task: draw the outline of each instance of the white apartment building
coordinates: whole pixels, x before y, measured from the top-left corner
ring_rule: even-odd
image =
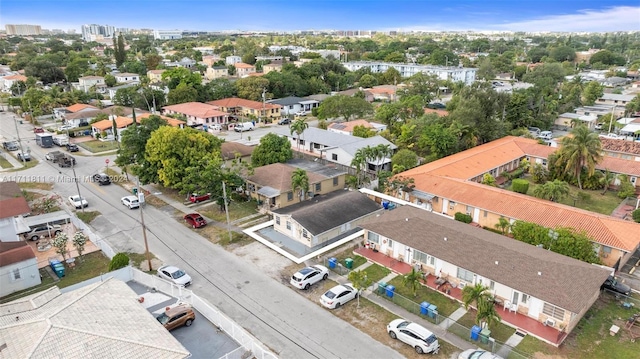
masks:
[[[115,26],[106,25],[88,24],[86,25],[82,25],[81,29],[82,35],[83,40],[88,41],[95,41],[96,38],[111,38],[115,33]]]
[[[181,39],[182,37],[182,31],[180,30],[154,30],[153,34],[154,36],[154,40],[162,40]]]
[[[6,34],[9,35],[25,36],[38,35],[42,35],[42,30],[40,25],[36,25],[14,24],[6,24],[5,26]]]
[[[394,63],[359,61],[355,62],[344,62],[343,64],[349,71],[356,71],[362,68],[369,68],[372,73],[382,73],[386,71],[390,68],[395,68],[401,75],[404,78],[410,77],[418,73],[432,74],[443,80],[450,80],[456,82],[463,82],[468,85],[475,82],[477,68],[452,67],[425,65]]]

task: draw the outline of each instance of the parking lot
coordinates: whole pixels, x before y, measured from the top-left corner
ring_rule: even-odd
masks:
[[[182,327],[175,329],[170,333],[192,354],[192,359],[205,358],[212,359],[219,358],[241,346],[237,343],[199,313],[195,309],[196,319],[190,327]],[[143,296],[143,294],[145,299],[142,305],[152,313],[154,317],[164,312],[166,307],[174,305],[178,299],[159,292],[152,292],[145,286],[133,281],[126,282],[138,295]]]

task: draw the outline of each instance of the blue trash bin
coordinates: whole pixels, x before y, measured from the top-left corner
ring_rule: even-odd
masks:
[[[384,209],[388,209],[389,203],[388,201],[382,201],[382,205]]]
[[[471,327],[470,338],[471,339],[474,341],[478,341],[479,339],[479,334],[481,330],[481,327],[475,325]]]
[[[391,285],[388,285],[386,288],[386,295],[391,298],[394,296],[395,286]]]
[[[329,264],[329,268],[334,269],[336,267],[337,263],[337,258],[333,257],[331,257],[328,262]]]
[[[436,306],[432,304],[428,307],[428,316],[434,319],[436,318],[437,312],[437,306]]]
[[[427,315],[428,313],[428,308],[431,304],[425,301],[420,304],[420,310],[422,315]]]

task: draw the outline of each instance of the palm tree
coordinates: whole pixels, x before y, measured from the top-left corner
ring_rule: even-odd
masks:
[[[366,165],[366,159],[365,148],[359,148],[354,155],[354,156],[351,162],[351,166],[356,168],[356,177],[357,181],[356,186],[358,186],[359,187],[362,182],[361,180],[361,176],[363,176],[363,172]]]
[[[534,196],[540,198],[549,200],[554,202],[558,202],[570,193],[569,186],[567,182],[561,181],[557,179],[553,181],[549,181],[538,187],[533,192]]]
[[[291,124],[290,129],[290,134],[293,135],[293,133],[297,133],[297,143],[298,151],[302,157],[301,153],[300,152],[300,137],[309,126],[308,123],[306,123],[304,119],[298,119]]]
[[[464,308],[467,309],[474,303],[478,306],[478,303],[481,299],[481,297],[490,296],[490,294],[487,287],[478,282],[475,286],[465,286],[462,291],[462,297]]]
[[[574,128],[571,132],[572,136],[564,137],[562,141],[562,148],[558,157],[556,165],[564,166],[564,173],[571,172],[577,179],[579,188],[582,190],[581,176],[582,170],[586,167],[588,176],[592,176],[595,171],[595,166],[602,157],[601,150],[601,143],[596,133],[589,130],[586,126],[581,125]]]
[[[483,296],[478,299],[477,306],[476,324],[480,325],[482,322],[486,322],[488,327],[494,324],[499,323],[501,319],[496,310],[495,304],[490,296]]]
[[[510,222],[506,218],[502,217],[499,218],[499,224],[498,222],[495,226],[496,229],[500,229],[503,235],[505,235],[510,226]]]
[[[294,192],[298,190],[300,203],[309,189],[309,181],[308,176],[305,170],[298,168],[292,174],[291,180],[292,182],[292,189]]]
[[[403,285],[411,289],[413,293],[414,297],[417,296],[417,289],[418,289],[420,285],[420,281],[423,277],[423,273],[421,271],[417,271],[413,267],[411,272],[403,276],[402,281]]]
[[[603,196],[608,191],[609,187],[614,180],[615,180],[617,176],[613,173],[611,172],[607,169],[604,170],[606,171],[602,172],[601,171],[602,175],[599,179],[600,184],[602,184],[604,188],[602,194]]]
[[[352,282],[353,286],[359,293],[368,287],[372,284],[372,280],[368,277],[366,272],[362,270],[353,270],[348,275],[348,281]],[[357,296],[358,304],[359,308],[360,301],[359,303],[360,295]]]

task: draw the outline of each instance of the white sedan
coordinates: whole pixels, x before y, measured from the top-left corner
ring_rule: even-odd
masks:
[[[478,349],[468,349],[470,350],[466,350],[459,354],[458,359],[502,359],[502,357],[496,355],[490,352],[484,350]]]
[[[321,280],[326,280],[328,277],[328,270],[326,267],[319,265],[315,265],[313,266],[305,267],[292,275],[290,282],[290,284],[299,289],[309,289],[311,285],[315,284]]]
[[[63,125],[58,128],[58,131],[65,131],[70,130],[74,128],[74,126],[70,125]]]
[[[174,266],[169,265],[165,265],[158,268],[157,272],[158,276],[162,278],[170,281],[178,285],[186,287],[190,285],[192,280],[191,277],[182,270]]]
[[[332,309],[338,308],[358,296],[358,292],[351,283],[346,283],[348,284],[338,285],[329,290],[322,295],[320,299],[320,303],[327,308]]]
[[[88,207],[88,202],[85,198],[78,195],[74,195],[69,197],[68,198],[68,199],[72,206],[77,209],[80,209],[84,207]]]
[[[139,208],[140,206],[139,202],[138,197],[134,196],[126,196],[121,198],[121,203],[131,209]]]

